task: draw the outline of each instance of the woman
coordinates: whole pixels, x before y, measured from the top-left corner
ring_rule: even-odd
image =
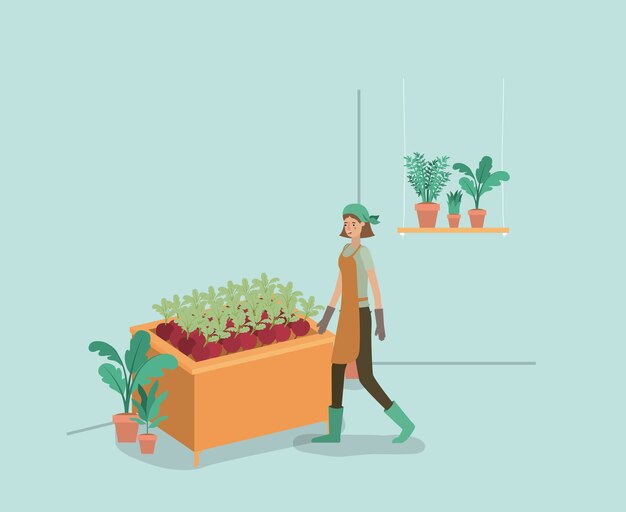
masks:
[[[347,364],[355,360],[361,384],[379,403],[384,409],[386,414],[402,429],[400,435],[393,439],[393,443],[401,443],[407,440],[414,430],[415,426],[398,405],[389,398],[373,376],[372,365],[371,330],[371,314],[367,297],[368,279],[374,295],[376,326],[375,333],[382,342],[385,337],[383,314],[379,288],[371,254],[367,248],[361,245],[361,239],[374,236],[371,225],[379,223],[377,215],[370,216],[366,208],[360,204],[350,204],[343,209],[344,226],[340,236],[350,238],[352,242],[344,247],[339,257],[339,275],[334,293],[319,325],[319,334],[325,332],[340,296],[342,301],[332,357],[332,403],[329,409],[329,434],[314,438],[311,442],[340,442],[340,436],[343,412],[342,401],[345,369]]]

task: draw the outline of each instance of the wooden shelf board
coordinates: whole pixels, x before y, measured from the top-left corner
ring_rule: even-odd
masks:
[[[505,227],[477,228],[465,227],[453,228],[445,227],[435,228],[401,227],[397,227],[397,233],[509,233],[509,228]]]

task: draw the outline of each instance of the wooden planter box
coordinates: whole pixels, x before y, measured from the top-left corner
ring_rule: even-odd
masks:
[[[160,413],[169,417],[159,427],[194,452],[194,465],[198,466],[200,452],[209,448],[319,422],[327,422],[331,393],[330,367],[334,334],[328,331],[321,335],[311,334],[304,337],[198,362],[180,352],[169,343],[157,336],[153,331],[160,321],[130,327],[131,335],[142,329],[150,333],[150,356],[158,354],[171,354],[177,358],[179,365],[175,370],[166,370],[164,376],[159,379],[159,391],[169,391],[169,395],[161,407]],[[318,326],[311,320],[314,329]]]

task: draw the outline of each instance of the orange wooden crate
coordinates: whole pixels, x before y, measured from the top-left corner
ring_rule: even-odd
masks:
[[[327,412],[331,397],[330,367],[334,334],[328,331],[321,335],[311,334],[304,337],[198,362],[185,355],[152,332],[160,321],[130,327],[131,335],[142,329],[150,334],[150,356],[158,354],[171,354],[178,359],[179,366],[174,370],[166,370],[159,380],[159,391],[170,391],[159,412],[169,417],[159,427],[194,452],[194,465],[199,466],[199,452],[209,448],[319,422],[327,422]],[[317,329],[317,324],[310,319],[313,328]]]

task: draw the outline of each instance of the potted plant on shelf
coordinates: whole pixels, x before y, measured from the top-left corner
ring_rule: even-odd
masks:
[[[450,229],[451,228],[458,228],[460,219],[460,208],[462,197],[462,191],[456,191],[454,192],[450,192],[447,194],[448,214],[447,216]]]
[[[424,155],[416,152],[411,156],[405,156],[405,166],[408,170],[407,175],[408,181],[422,200],[422,202],[415,204],[415,209],[417,213],[419,225],[424,228],[435,228],[437,216],[440,206],[435,201],[450,178],[451,173],[447,171],[449,156],[438,157],[431,161],[427,161]]]
[[[138,412],[138,417],[130,418],[139,425],[146,425],[146,432],[138,436],[140,447],[141,454],[153,454],[158,436],[149,432],[149,428],[154,428],[167,418],[167,416],[158,416],[161,403],[168,396],[167,390],[156,397],[159,382],[156,380],[147,394],[142,385],[138,385],[138,391],[141,398],[141,403],[134,399],[132,400]]]
[[[508,173],[504,171],[498,171],[491,174],[492,164],[492,158],[488,156],[484,156],[481,160],[475,174],[472,171],[466,164],[460,163],[454,163],[453,168],[468,176],[460,178],[459,183],[462,189],[468,193],[474,200],[475,208],[468,211],[472,228],[482,228],[484,225],[484,219],[486,215],[486,210],[479,208],[480,199],[483,194],[499,186],[502,182],[507,181],[511,178]]]
[[[148,358],[147,353],[150,347],[150,334],[143,330],[138,330],[130,341],[130,347],[125,353],[124,362],[116,350],[109,344],[103,341],[94,341],[89,344],[89,350],[98,354],[117,364],[105,363],[100,366],[98,371],[104,383],[119,394],[123,401],[123,412],[112,416],[118,442],[135,442],[137,434],[138,426],[132,419],[135,415],[130,413],[130,405],[132,395],[139,385],[148,385],[153,378],[162,376],[165,369],[175,369],[178,364],[177,360],[174,356],[167,354],[161,354]]]

